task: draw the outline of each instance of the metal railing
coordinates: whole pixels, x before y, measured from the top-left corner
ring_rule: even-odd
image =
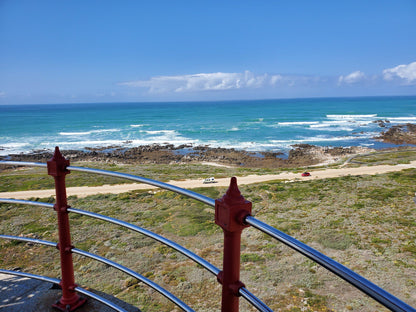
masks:
[[[110,301],[96,294],[81,287],[77,286],[73,289],[79,293],[95,300],[111,308],[116,311],[121,312],[127,312],[126,310]],[[23,277],[33,279],[35,279],[57,285],[61,284],[59,279],[43,276],[28,273],[17,271],[6,270],[0,269],[0,273],[6,274]]]
[[[69,170],[123,178],[169,190],[196,200],[215,208],[216,212],[215,222],[224,230],[224,258],[222,271],[201,257],[178,244],[162,236],[140,227],[120,220],[99,214],[66,206],[65,213],[70,212],[98,219],[124,227],[144,235],[170,247],[197,263],[217,277],[218,281],[223,285],[222,298],[222,310],[227,312],[238,311],[238,296],[243,297],[259,311],[273,311],[247,289],[244,284],[239,281],[240,242],[241,232],[246,226],[251,226],[274,238],[312,260],[349,283],[391,310],[403,312],[412,311],[416,312],[415,309],[351,270],[305,244],[251,216],[251,203],[246,201],[238,191],[235,178],[233,178],[229,189],[222,199],[215,200],[200,194],[162,182],[128,174],[88,168],[70,166],[62,160],[60,171],[65,172]],[[175,296],[155,283],[136,272],[117,263],[104,258],[70,246],[70,252],[83,256],[88,257],[106,264],[134,277],[163,295],[184,311],[194,311]],[[50,208],[58,210],[57,204],[42,203],[33,201],[10,199],[0,199],[0,203],[22,204]],[[57,243],[37,239],[4,235],[0,235],[0,238],[26,241],[56,247]],[[47,167],[47,164],[28,162],[0,161],[0,164],[23,166]],[[55,279],[47,277],[42,277],[20,272],[0,270],[2,272],[39,279],[44,279],[54,283],[63,283]],[[101,298],[97,300],[111,307],[117,311],[124,311],[115,305],[108,304],[106,299]],[[76,286],[74,290],[85,295],[97,299],[95,294],[90,294]],[[48,171],[51,176],[56,168],[48,163]],[[57,188],[57,203],[59,196]],[[238,272],[233,271],[237,267]],[[238,243],[238,247],[233,246]]]
[[[180,308],[184,311],[195,311],[188,306],[178,298],[169,292],[159,285],[150,280],[134,271],[126,267],[108,259],[76,248],[72,248],[71,251],[72,253],[87,257],[100,262],[117,269],[137,279],[161,294],[171,301]],[[22,241],[34,243],[48,246],[57,248],[58,244],[53,242],[38,239],[34,239],[25,237],[12,236],[8,235],[0,235],[0,238],[12,240]]]

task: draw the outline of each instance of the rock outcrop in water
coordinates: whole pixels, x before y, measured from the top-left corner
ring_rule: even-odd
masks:
[[[412,124],[408,123],[408,124],[401,125],[397,125],[393,126],[389,129],[381,134],[378,138],[379,139],[384,142],[388,143],[399,144],[416,144],[416,124]]]

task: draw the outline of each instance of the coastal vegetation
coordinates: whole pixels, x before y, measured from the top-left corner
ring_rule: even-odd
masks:
[[[278,181],[240,186],[241,194],[253,203],[253,214],[258,218],[322,252],[355,271],[411,305],[416,307],[416,205],[414,201],[416,168],[372,176],[347,176],[329,179],[288,182]],[[242,239],[241,276],[248,289],[264,301],[275,311],[385,311],[380,305],[319,266],[271,238],[249,227],[244,230]],[[78,215],[70,214],[72,238],[75,247],[95,253],[121,263],[162,285],[198,311],[219,311],[220,299],[220,286],[212,275],[180,254],[148,238],[108,223]],[[203,204],[168,191],[136,191],[119,194],[101,194],[80,198],[73,196],[68,199],[72,207],[96,212],[144,227],[179,243],[221,268],[222,264],[222,231],[214,222],[214,209]],[[105,265],[74,255],[76,282],[83,286],[110,293],[146,311],[174,311],[174,306],[160,295],[137,281]],[[269,173],[271,169],[213,167],[194,164],[160,165],[139,165],[104,163],[85,163],[82,165],[136,174],[165,181],[179,179]],[[57,241],[56,217],[54,212],[44,208],[6,204],[0,204],[0,232],[4,234],[29,236],[52,241]],[[0,266],[7,269],[20,268],[27,272],[57,277],[60,275],[57,251],[45,246],[0,240]],[[0,173],[1,191],[53,187],[53,179],[45,174],[46,169],[5,169]],[[67,177],[68,185],[94,185],[122,182],[98,176],[72,173]],[[215,199],[223,195],[227,188],[215,186],[193,190]],[[394,153],[374,156],[374,162],[390,162],[395,159]],[[254,311],[242,298],[241,311]],[[406,153],[406,161],[414,160],[414,152]],[[358,159],[372,164],[371,156],[364,156]],[[53,198],[31,198],[40,201],[53,202]]]
[[[265,168],[255,168],[235,167],[217,166],[198,164],[160,164],[156,165],[152,164],[119,164],[89,161],[91,162],[75,162],[70,164],[74,166],[79,166],[125,173],[136,175],[165,182],[172,180],[178,181],[188,179],[203,179],[209,176],[214,176],[217,178],[222,178],[234,176],[243,176],[253,174],[270,174],[277,171]],[[11,168],[1,171],[0,188],[1,192],[46,189],[54,188],[54,183],[53,179],[45,174],[46,168],[26,167],[22,167],[17,170]],[[79,186],[98,186],[108,184],[114,184],[131,183],[131,181],[114,177],[110,177],[79,172],[74,171],[67,175],[66,184],[68,187]]]
[[[273,168],[238,166],[232,166],[227,162],[223,163],[219,162],[214,166],[210,163],[173,163],[167,164],[163,163],[153,164],[132,162],[134,163],[123,163],[119,161],[102,161],[87,160],[81,161],[71,161],[71,166],[78,166],[127,173],[165,182],[172,180],[178,181],[188,179],[203,179],[209,176],[214,176],[217,178],[224,178],[234,176],[239,176],[271,174],[284,171],[301,172],[309,167],[307,166],[292,166]],[[0,192],[7,192],[46,189],[50,189],[54,188],[54,180],[45,174],[46,169],[37,167],[19,167],[17,170],[15,166],[4,167],[3,165],[0,169],[1,174],[0,185]],[[412,148],[400,148],[379,152],[374,151],[370,153],[354,155],[349,159],[347,164],[351,167],[364,164],[368,165],[385,164],[392,165],[406,163],[416,159],[416,149]],[[66,182],[67,187],[82,186],[96,186],[127,183],[132,183],[129,180],[111,177],[84,173],[75,171],[67,175]],[[345,159],[339,161],[334,160],[327,164],[321,166],[313,165],[308,168],[336,168],[344,164]],[[35,161],[46,162],[51,156],[40,159],[33,159],[33,156],[27,155],[23,161]]]

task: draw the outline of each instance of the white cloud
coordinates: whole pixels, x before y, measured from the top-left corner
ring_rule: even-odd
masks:
[[[124,86],[148,88],[150,93],[159,93],[174,92],[178,93],[204,91],[227,90],[249,88],[273,87],[282,84],[288,86],[292,86],[298,82],[304,82],[305,77],[287,76],[263,74],[257,75],[249,71],[242,73],[225,73],[221,72],[213,73],[203,73],[188,75],[151,77],[152,79],[119,83]]]
[[[0,91],[0,98],[2,98],[6,96],[6,93],[2,91]]]
[[[216,73],[204,73],[192,75],[176,76],[176,81],[180,82],[180,86],[174,90],[175,92],[198,91],[222,90],[237,89],[241,88],[241,81],[242,79],[241,74],[235,73],[223,73],[220,72]]]
[[[121,85],[136,87],[142,87],[149,88],[149,91],[153,93],[174,92],[199,91],[220,90],[237,89],[241,87],[240,83],[243,78],[242,74],[234,73],[220,73],[203,73],[191,75],[169,76],[152,77],[150,80],[142,81],[136,81],[121,83]]]
[[[406,83],[411,84],[416,83],[416,62],[415,62],[405,65],[399,65],[393,68],[391,68],[383,70],[383,78],[386,80],[392,80],[395,78],[399,78],[405,80]]]
[[[366,77],[364,73],[358,70],[359,71],[355,71],[346,76],[341,75],[338,80],[338,84],[344,84],[342,83],[351,84],[356,83],[361,81],[365,79]]]
[[[245,85],[247,87],[253,87],[255,88],[264,86],[269,79],[270,79],[267,74],[256,76],[252,73],[249,71],[245,71],[244,76],[243,85]]]
[[[274,75],[270,77],[270,83],[271,85],[275,85],[276,84],[284,79],[283,76],[279,75]]]

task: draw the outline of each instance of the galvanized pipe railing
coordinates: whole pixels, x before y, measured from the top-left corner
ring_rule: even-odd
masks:
[[[273,312],[273,310],[269,308],[269,307],[253,294],[246,289],[245,287],[241,287],[239,290],[239,295],[240,295],[244,298],[252,305],[257,308],[257,310],[261,311],[262,312]]]
[[[174,242],[166,238],[155,233],[145,229],[129,223],[113,218],[99,214],[83,210],[72,208],[68,208],[68,211],[78,214],[87,216],[105,221],[116,224],[134,231],[142,234],[159,242],[164,244],[181,253],[190,259],[194,261],[209,271],[216,276],[217,276],[220,271],[219,269],[201,257],[197,255],[189,250]]]
[[[78,214],[87,216],[105,221],[130,229],[162,243],[181,253],[185,256],[202,266],[217,277],[220,272],[220,270],[216,267],[201,257],[178,244],[166,238],[155,233],[132,224],[113,218],[96,213],[73,208],[67,208],[68,212],[72,212]],[[270,312],[272,310],[244,287],[239,288],[239,294],[250,303],[258,310],[264,312]],[[34,201],[0,198],[0,203],[5,203],[36,206],[53,209],[54,205],[53,204]],[[18,240],[24,240],[48,245],[47,241],[29,238],[19,237]],[[11,239],[15,236],[0,235],[0,238]],[[49,246],[55,247],[56,243],[49,242]]]
[[[74,290],[79,293],[95,300],[109,307],[118,312],[126,312],[128,311],[110,301],[96,294],[78,286],[76,286]],[[6,274],[23,277],[32,279],[36,279],[45,282],[51,283],[57,285],[59,285],[61,281],[59,279],[43,276],[17,271],[8,270],[0,269],[0,273]]]
[[[194,312],[194,310],[187,305],[181,300],[165,289],[156,283],[139,274],[128,268],[108,259],[99,256],[79,249],[73,248],[72,252],[79,255],[85,256],[108,265],[121,271],[139,280],[150,287],[157,291],[183,310],[183,311]]]
[[[178,244],[150,231],[123,221],[95,213],[73,208],[68,208],[68,211],[106,221],[125,227],[154,239],[168,246],[181,253],[202,266],[216,276],[218,276],[220,270],[216,267],[202,258]],[[260,311],[265,312],[270,312],[272,310],[244,287],[239,288],[239,294]],[[0,203],[6,203],[37,206],[40,207],[53,208],[54,204],[32,201],[0,198]],[[41,242],[45,245],[47,245],[46,241],[28,238],[18,238],[21,240],[30,240],[35,243]],[[14,236],[0,235],[0,238],[8,238],[10,239]],[[57,245],[54,242],[49,244],[53,247]]]
[[[215,206],[215,200],[198,193],[185,189],[166,183],[155,180],[123,173],[109,171],[105,170],[95,169],[80,167],[72,166],[68,166],[67,169],[69,170],[87,173],[91,173],[120,178],[126,179],[154,186],[180,194],[204,203],[213,207]]]
[[[263,232],[285,244],[305,256],[312,260],[343,279],[380,303],[393,311],[407,312],[416,311],[416,309],[413,308],[376,285],[344,266],[305,244],[282,232],[251,216],[246,216],[245,221],[246,223]]]
[[[169,190],[188,197],[199,201],[213,207],[215,206],[215,200],[201,194],[185,189],[166,183],[159,181],[142,177],[124,173],[108,171],[106,170],[89,168],[73,166],[67,166],[66,169],[72,171],[97,174],[102,175],[115,177],[125,179],[158,187],[162,189]],[[47,165],[43,163],[30,162],[8,161],[0,161],[0,164],[4,164],[11,165],[20,166],[47,167]]]
[[[171,293],[152,281],[132,270],[118,263],[97,255],[75,248],[71,248],[71,252],[82,256],[90,258],[108,265],[121,271],[139,280],[148,286],[152,288],[167,298],[184,311],[193,312],[194,310],[192,309],[182,301]],[[5,235],[0,235],[0,238],[34,243],[56,248],[58,244],[53,242],[25,237]]]
[[[415,309],[354,272],[343,266],[337,262],[306,245],[298,241],[292,237],[268,225],[245,213],[243,208],[244,215],[237,214],[237,219],[246,225],[250,225],[259,230],[273,237],[299,252],[345,280],[386,307],[394,311],[416,311]],[[200,194],[165,183],[145,178],[122,173],[113,172],[104,170],[67,166],[66,169],[80,172],[93,173],[127,179],[155,186],[178,193],[197,200],[211,206],[216,206],[216,201]],[[160,240],[152,236],[156,234],[147,235],[147,230],[141,229],[137,231],[139,232],[160,241],[182,253],[203,266],[216,276],[221,275],[218,269],[191,252],[175,248],[179,246],[175,243],[165,239]],[[266,305],[248,291],[242,283],[236,293],[243,297],[260,311],[272,311]],[[68,211],[76,212],[82,214],[88,215],[124,226],[122,221],[106,217],[99,217],[100,215],[88,212],[82,212],[76,209],[68,208]],[[45,164],[25,162],[0,161],[0,164],[20,165],[46,167]],[[230,286],[235,286],[240,281],[236,281]]]
[[[174,242],[164,237],[146,229],[140,227],[121,220],[110,217],[96,213],[79,209],[73,208],[67,208],[68,212],[72,212],[78,214],[98,219],[121,226],[137,232],[162,243],[181,253],[206,269],[216,276],[219,274],[220,270],[209,262],[189,250]],[[10,199],[0,198],[0,203],[6,203],[28,205],[43,207],[53,209],[54,205],[49,203],[45,203],[33,201],[24,200]]]

